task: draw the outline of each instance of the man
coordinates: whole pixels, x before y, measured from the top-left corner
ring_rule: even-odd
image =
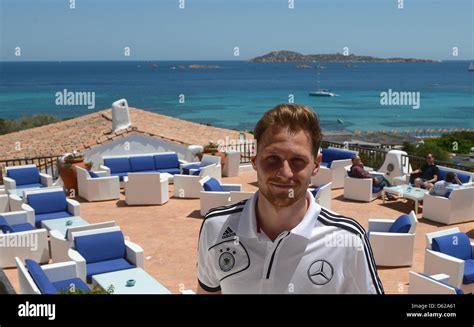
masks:
[[[382,188],[386,187],[390,187],[391,185],[385,178],[385,177],[380,175],[374,176],[372,176],[369,172],[364,169],[363,163],[361,160],[360,156],[356,155],[355,155],[351,158],[352,162],[352,165],[350,169],[350,171],[351,177],[356,178],[372,178],[373,180],[373,184]]]
[[[439,168],[435,164],[435,159],[433,154],[429,153],[426,157],[426,162],[421,168],[414,171],[410,174],[412,176],[419,175],[414,181],[415,187],[423,188],[429,190],[433,187],[434,183],[438,180],[439,172]]]
[[[462,187],[462,183],[454,172],[448,172],[445,177],[445,180],[436,182],[429,192],[431,195],[444,196],[448,197],[451,192],[455,189]]]
[[[311,177],[317,173],[322,159],[319,150],[322,136],[317,115],[305,106],[282,104],[265,113],[256,126],[254,135],[257,142],[257,154],[252,159],[252,164],[257,173],[259,191],[250,199],[237,204],[213,209],[206,216],[200,231],[198,255],[198,293],[309,293],[328,294],[332,293],[383,294],[383,289],[378,276],[369,242],[363,228],[354,220],[337,214],[319,206],[308,189]]]

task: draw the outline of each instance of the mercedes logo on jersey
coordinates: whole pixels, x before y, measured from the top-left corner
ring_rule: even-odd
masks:
[[[324,260],[316,260],[309,266],[308,271],[308,276],[311,282],[317,285],[324,285],[328,283],[332,279],[334,274],[334,270],[332,266],[328,261]]]

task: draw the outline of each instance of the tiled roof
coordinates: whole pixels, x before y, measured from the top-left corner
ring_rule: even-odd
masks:
[[[195,144],[200,145],[205,145],[211,140],[216,141],[227,137],[236,139],[240,136],[238,131],[231,130],[204,125],[191,122],[134,108],[129,108],[132,127],[112,133],[112,113],[111,109],[101,111],[69,120],[16,132],[0,136],[0,159],[12,159],[30,157],[38,157],[64,154],[75,150],[80,152],[131,134],[138,134],[156,137],[172,142],[187,145]],[[246,134],[246,138],[253,138],[251,134]]]

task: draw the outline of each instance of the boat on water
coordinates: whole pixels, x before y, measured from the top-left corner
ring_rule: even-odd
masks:
[[[316,91],[314,91],[309,93],[310,96],[330,97],[338,96],[337,94],[333,93],[328,90],[324,89],[320,89]]]
[[[469,71],[474,71],[474,62],[471,62],[468,68]]]

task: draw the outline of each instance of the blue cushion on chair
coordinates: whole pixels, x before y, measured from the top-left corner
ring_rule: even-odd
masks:
[[[90,171],[89,170],[89,174],[91,178],[99,178],[100,176],[95,173],[96,172]]]
[[[16,189],[27,189],[42,188],[47,186],[40,183],[32,183],[34,184],[29,184],[17,185]]]
[[[53,219],[70,217],[72,216],[69,212],[65,211],[61,211],[59,212],[47,213],[43,214],[35,215],[35,225],[37,228],[41,228],[41,223],[44,219],[45,220]]]
[[[25,264],[33,280],[39,289],[42,294],[56,294],[57,290],[54,286],[50,281],[38,263],[30,259],[26,259]]]
[[[11,229],[12,229],[14,233],[19,232],[34,230],[35,228],[31,224],[27,223],[22,223],[24,224],[19,224],[11,225]]]
[[[463,284],[470,284],[474,283],[474,259],[467,259],[466,261],[465,259],[464,273],[463,280]]]
[[[110,173],[116,173],[129,172],[131,171],[130,162],[128,157],[121,157],[119,158],[108,158],[104,159],[104,165],[110,169]]]
[[[0,215],[0,230],[4,233],[12,233],[13,231],[13,230],[9,224],[2,215],[1,217]]]
[[[211,178],[206,182],[204,183],[203,187],[205,191],[212,192],[224,192],[224,190],[217,179],[213,178]]]
[[[377,186],[373,186],[372,189],[372,193],[379,193],[382,189],[381,187]]]
[[[149,171],[154,171],[155,169],[155,165],[153,157],[151,155],[149,156],[144,156],[130,157],[130,164],[131,170],[132,172]]]
[[[90,288],[79,278],[72,278],[74,279],[70,279],[59,281],[53,282],[54,287],[56,288],[58,292],[61,291],[65,291],[67,292],[71,290],[73,284],[75,289],[77,290],[90,291]]]
[[[432,250],[455,257],[459,259],[464,260],[471,259],[472,257],[470,241],[467,235],[460,232],[438,237],[432,239]]]
[[[178,168],[179,170],[180,165],[178,157],[176,153],[168,153],[164,154],[156,155],[154,157],[155,164],[155,168],[156,170],[165,169]]]
[[[7,177],[14,179],[17,185],[19,185],[41,183],[41,179],[39,174],[39,170],[35,167],[25,167],[27,168],[23,168],[11,169],[7,170]]]
[[[180,169],[178,168],[167,168],[165,169],[161,169],[157,170],[157,172],[164,173],[168,173],[173,175],[178,174],[180,174]]]
[[[401,215],[392,225],[389,230],[390,233],[408,233],[411,227],[410,215]]]
[[[40,214],[56,212],[63,211],[67,211],[67,203],[65,194],[61,189],[60,191],[31,194],[27,195],[27,203],[35,210],[35,214]]]
[[[118,259],[108,260],[99,262],[91,263],[86,264],[87,275],[87,279],[88,283],[92,283],[92,276],[104,273],[134,268],[137,267],[123,258]]]
[[[128,175],[128,172],[121,172],[119,173],[111,173],[110,176],[118,176],[120,181],[123,181],[123,178]]]
[[[189,164],[191,165],[187,165],[182,168],[183,172],[184,175],[188,175],[190,174],[190,170],[193,169],[197,169],[198,171],[198,173],[201,167],[199,164]]]
[[[124,258],[126,253],[124,238],[122,231],[114,231],[112,232],[101,233],[90,235],[86,235],[75,238],[75,248],[84,258],[87,264],[115,259]]]
[[[327,168],[331,168],[332,161],[337,160],[342,160],[351,159],[353,155],[357,154],[353,151],[346,150],[342,149],[332,148],[323,148],[322,151],[322,162],[326,163],[327,164]]]

